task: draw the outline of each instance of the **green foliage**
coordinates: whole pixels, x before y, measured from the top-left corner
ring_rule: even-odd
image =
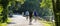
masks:
[[[0,23],[0,26],[7,26],[7,23]]]
[[[60,20],[60,0],[55,0],[57,1],[52,0],[53,4],[53,8],[55,16],[55,25],[58,26],[60,26],[60,22],[59,24]],[[56,8],[56,6],[57,6],[57,7]],[[58,24],[59,25],[57,25],[57,24]]]
[[[0,6],[0,15],[3,10],[2,6]]]
[[[52,9],[52,0],[42,0],[41,4],[40,2],[41,6],[39,7],[46,8]]]
[[[30,12],[31,8],[33,12],[35,10],[33,9],[39,10],[39,5],[40,1],[38,0],[26,0],[24,4],[24,6],[25,10],[29,10]]]
[[[15,0],[21,3],[22,4],[24,4],[24,1],[26,0]]]
[[[45,11],[41,14],[45,15],[46,13],[46,15],[50,16],[51,15],[52,17],[53,8],[52,4],[52,0],[42,0],[41,4],[40,2],[41,6],[39,7],[43,8],[43,11]],[[45,14],[43,14],[44,12]]]
[[[4,7],[0,6],[0,23],[3,21],[1,20],[3,16],[2,17],[2,12],[3,8]]]
[[[43,19],[48,19],[50,21],[50,18],[52,18],[51,20],[54,18],[54,14],[53,14],[53,6],[52,6],[52,0],[42,0],[42,2],[40,3],[40,14],[42,16]],[[51,15],[52,17],[50,17]],[[46,16],[46,17],[45,17]],[[49,17],[48,16],[49,16]],[[52,18],[53,17],[53,18]]]

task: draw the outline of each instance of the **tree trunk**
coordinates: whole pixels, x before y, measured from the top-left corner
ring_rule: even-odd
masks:
[[[58,0],[56,0],[56,4],[54,1],[55,0],[52,0],[53,5],[53,9],[55,16],[55,22],[56,26],[59,26],[60,22],[60,18],[59,20],[60,16],[60,1]],[[57,6],[58,6],[58,7],[57,8]]]

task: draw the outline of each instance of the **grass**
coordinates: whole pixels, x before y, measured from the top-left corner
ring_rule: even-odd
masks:
[[[7,26],[7,23],[0,23],[0,26]]]
[[[0,26],[7,26],[7,25],[6,21],[5,23],[1,23],[0,21]],[[11,22],[12,21],[9,17],[7,20],[7,22]]]
[[[39,22],[43,24],[45,26],[55,26],[55,23],[53,22],[51,22],[43,20],[39,20]]]
[[[7,22],[11,22],[12,21],[9,17],[7,20]]]

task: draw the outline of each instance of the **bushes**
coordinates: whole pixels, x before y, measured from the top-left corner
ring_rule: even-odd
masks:
[[[0,26],[7,26],[7,23],[0,23]]]
[[[11,21],[10,17],[9,19],[8,17],[7,22],[6,24],[6,22],[4,23],[2,23],[2,19],[0,22],[0,26],[7,26],[7,23],[8,23],[12,22]],[[1,15],[0,17],[1,18]]]

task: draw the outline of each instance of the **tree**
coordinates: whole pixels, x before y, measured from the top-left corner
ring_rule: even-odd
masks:
[[[42,0],[40,4],[41,11],[40,11],[43,18],[46,19],[51,20],[48,18],[52,18],[53,16],[53,11],[52,0]],[[47,18],[43,16],[52,16],[52,17],[47,17]]]
[[[12,5],[10,4],[16,1],[17,0],[0,0],[0,6],[1,4],[3,8],[2,12],[2,17],[3,15],[2,21],[3,23],[7,21],[7,17],[9,10],[9,8],[8,7]],[[22,3],[20,4],[23,4],[24,0],[23,0],[18,1]],[[1,9],[0,11],[1,12]],[[1,13],[0,13],[0,14],[1,14]]]
[[[3,18],[2,19],[3,23],[7,21],[7,13],[8,15],[7,11],[7,7],[9,0],[1,0],[1,3],[3,7],[3,13],[2,11]]]
[[[39,6],[40,0],[26,0],[24,4],[24,9],[30,11],[32,8],[32,11],[35,9],[38,11],[40,7],[39,8],[40,4]]]
[[[55,0],[57,1],[52,0],[53,6],[53,8],[55,16],[55,22],[56,26],[60,26],[60,0]]]
[[[2,16],[3,18],[2,14],[3,8],[0,4],[0,24],[2,21]]]

